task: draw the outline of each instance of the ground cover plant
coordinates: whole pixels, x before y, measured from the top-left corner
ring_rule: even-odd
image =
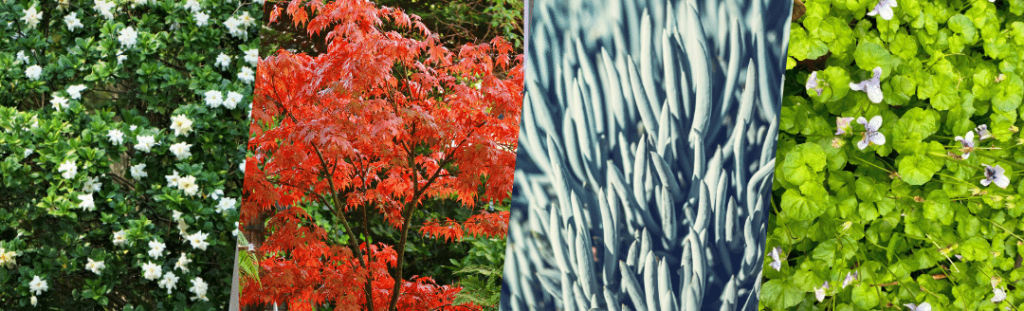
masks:
[[[249,149],[255,154],[247,160],[246,193],[242,207],[242,227],[253,246],[258,265],[244,276],[240,303],[248,307],[276,304],[289,310],[330,309],[351,310],[473,310],[492,298],[474,299],[458,296],[461,288],[437,282],[432,275],[409,275],[410,250],[420,247],[418,254],[431,253],[420,240],[458,241],[464,237],[504,239],[508,210],[501,207],[510,192],[521,95],[521,69],[509,43],[499,38],[485,44],[460,46],[458,52],[450,50],[414,16],[362,0],[344,0],[328,2],[270,2],[270,23],[283,19],[307,30],[309,37],[323,36],[327,41],[316,56],[282,50],[259,62]],[[465,260],[455,265],[469,271],[482,264]],[[480,257],[496,257],[494,249],[482,248]]]
[[[219,310],[227,309],[231,277],[248,121],[259,44],[257,20],[261,18],[260,6],[250,1],[120,1],[44,1],[14,0],[0,2],[0,127],[0,308],[7,310]]]
[[[1024,1],[917,1],[913,0],[851,1],[810,0],[800,4],[792,26],[785,98],[783,102],[772,213],[770,217],[761,308],[771,310],[1017,310],[1024,308],[1021,261],[1024,201],[1024,155],[1021,151],[1022,78],[1024,69]]]

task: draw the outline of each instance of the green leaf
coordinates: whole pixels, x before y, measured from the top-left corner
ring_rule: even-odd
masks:
[[[997,84],[999,91],[991,99],[994,110],[1001,112],[1006,112],[1015,110],[1021,106],[1022,97],[1022,93],[1024,93],[1024,82],[1018,75],[1011,73],[1006,75],[1006,79]]]
[[[883,70],[882,79],[886,78],[891,73],[893,60],[891,54],[881,45],[877,43],[866,41],[861,41],[854,53],[854,58],[859,68],[869,72],[876,67],[881,67]]]
[[[761,292],[761,297],[767,307],[777,310],[786,310],[800,303],[805,293],[793,284],[787,281],[779,279],[773,279],[766,282],[762,285]]]
[[[944,163],[941,159],[937,159],[927,153],[929,152],[941,155],[944,148],[941,144],[935,141],[927,143],[928,147],[923,153],[919,153],[903,156],[898,161],[898,172],[903,180],[909,184],[917,186],[922,185],[927,182],[943,167]]]
[[[853,288],[851,298],[856,306],[862,309],[872,309],[878,306],[880,298],[876,287],[861,283]]]
[[[812,220],[825,213],[825,211],[822,205],[821,197],[806,196],[807,193],[820,194],[824,192],[824,187],[812,181],[809,181],[800,187],[800,191],[792,189],[787,189],[783,194],[781,200],[781,208],[785,214],[795,220]]]
[[[972,261],[977,261],[986,260],[993,257],[989,252],[990,246],[988,241],[981,237],[974,237],[960,244],[959,249],[961,254],[965,260]]]

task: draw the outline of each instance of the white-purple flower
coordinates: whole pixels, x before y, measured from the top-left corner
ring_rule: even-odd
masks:
[[[859,273],[860,272],[855,272],[852,274],[848,272],[842,284],[842,288],[846,287],[850,284],[857,280]]]
[[[847,133],[851,130],[850,127],[850,123],[855,119],[852,117],[837,117],[837,121],[836,122],[837,126],[837,130],[835,134],[836,135],[843,135]]]
[[[868,16],[872,16],[879,15],[885,20],[891,20],[894,13],[892,8],[897,7],[897,0],[880,0],[876,5],[873,10],[867,13]]]
[[[992,138],[992,136],[988,129],[987,124],[981,124],[975,128],[975,130],[978,134],[979,138],[979,141],[988,139]]]
[[[851,90],[866,92],[872,103],[881,103],[884,97],[881,90],[880,83],[880,78],[883,72],[882,67],[876,67],[872,70],[873,74],[872,78],[856,83],[850,82],[849,86]]]
[[[991,184],[994,183],[1001,188],[1006,188],[1010,182],[1009,178],[1004,175],[1005,169],[998,165],[992,166],[986,164],[982,164],[985,168],[984,175],[985,173],[985,179],[981,180],[981,184],[987,187]]]
[[[781,249],[778,247],[774,247],[771,252],[770,255],[773,261],[768,265],[778,271],[780,271],[781,267],[781,263],[780,256]]]
[[[863,116],[858,118],[857,122],[865,127],[865,131],[863,134],[863,138],[858,143],[858,148],[862,150],[868,147],[872,143],[878,145],[885,145],[886,139],[884,135],[878,131],[882,124],[883,120],[881,116],[873,116],[869,123]]]
[[[931,307],[929,303],[925,302],[920,305],[915,305],[917,304],[911,303],[906,304],[904,305],[910,309],[908,310],[915,311],[931,311]]]
[[[808,90],[814,90],[817,92],[818,96],[821,96],[823,90],[823,86],[819,83],[817,76],[817,71],[813,71],[809,76],[805,85],[807,91]]]
[[[994,303],[998,303],[1006,299],[1007,296],[1005,291],[1003,289],[994,287],[993,290],[994,297],[990,300]]]
[[[955,137],[955,140],[961,143],[962,147],[961,150],[963,153],[962,158],[967,159],[975,146],[974,137],[974,132],[970,131],[963,136],[964,137],[959,136]]]
[[[826,294],[826,290],[829,289],[829,285],[827,281],[825,281],[822,287],[814,289],[815,293],[815,296],[818,301],[821,302],[825,299]]]

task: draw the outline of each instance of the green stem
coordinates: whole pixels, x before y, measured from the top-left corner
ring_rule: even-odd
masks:
[[[854,155],[851,155],[849,156],[871,166],[887,172],[887,173],[891,173],[894,171],[891,171],[885,168],[883,168],[873,163],[869,162]]]

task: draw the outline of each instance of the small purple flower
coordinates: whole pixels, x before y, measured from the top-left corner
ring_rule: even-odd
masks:
[[[985,173],[985,179],[981,180],[981,184],[987,187],[991,184],[994,183],[1001,188],[1005,189],[1009,184],[1010,182],[1009,178],[1004,175],[1005,169],[998,165],[998,164],[993,167],[986,164],[982,164],[985,168],[984,175]]]
[[[987,124],[983,124],[976,127],[975,130],[978,133],[979,137],[979,141],[988,139],[992,138],[992,136],[988,129]]]
[[[931,307],[929,303],[925,302],[920,305],[915,305],[917,304],[911,303],[906,304],[904,305],[910,309],[908,310],[915,311],[931,311]]]
[[[859,272],[855,272],[852,274],[848,272],[842,284],[842,288],[844,288],[855,281],[858,278]]]
[[[959,136],[955,137],[955,140],[961,143],[962,147],[961,151],[963,152],[962,158],[967,159],[975,146],[974,137],[974,131],[970,131],[963,137]]]
[[[819,84],[819,82],[817,76],[818,71],[813,71],[809,76],[805,85],[807,91],[808,90],[814,90],[817,92],[818,96],[821,96],[823,90],[823,86]]]
[[[769,265],[771,267],[777,270],[778,271],[780,271],[781,267],[781,261],[779,256],[780,256],[781,249],[778,247],[774,247],[771,252],[770,255],[773,260]]]
[[[846,134],[849,129],[850,131],[850,123],[855,119],[852,117],[837,117],[837,121],[836,122],[837,126],[837,130],[835,134],[836,135],[842,135]]]
[[[956,254],[955,257],[960,260],[963,260],[963,256],[959,254]]]
[[[862,150],[868,147],[872,143],[878,145],[884,145],[886,141],[885,136],[877,130],[881,127],[883,120],[881,116],[873,116],[869,123],[863,116],[858,118],[857,122],[865,127],[862,140],[858,142],[858,148]]]
[[[872,16],[879,15],[885,20],[891,20],[894,13],[892,8],[897,7],[897,0],[880,0],[876,5],[873,10],[867,13],[868,16]]]
[[[873,78],[856,83],[850,82],[849,86],[851,90],[866,92],[870,100],[874,103],[881,103],[884,97],[880,87],[880,77],[884,70],[880,67],[875,67],[873,70]]]
[[[828,281],[825,281],[822,287],[818,288],[815,288],[815,296],[818,301],[821,302],[825,299],[826,293],[826,289],[828,291],[829,287]]]

